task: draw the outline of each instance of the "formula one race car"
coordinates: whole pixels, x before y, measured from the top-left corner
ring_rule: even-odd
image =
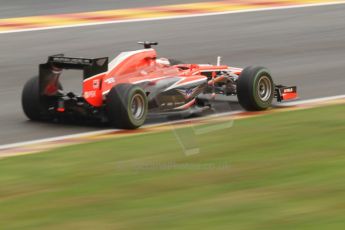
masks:
[[[27,117],[32,120],[47,120],[62,117],[82,117],[107,121],[115,127],[129,129],[137,128],[144,124],[149,110],[153,113],[171,113],[188,110],[193,108],[207,106],[200,98],[199,95],[204,94],[214,95],[218,94],[227,95],[237,95],[239,103],[244,109],[251,111],[265,110],[271,106],[274,97],[279,101],[297,98],[296,86],[288,87],[274,84],[269,70],[263,67],[234,68],[227,65],[221,65],[219,56],[217,65],[203,64],[184,64],[173,59],[158,58],[155,50],[150,47],[159,43],[146,41],[139,43],[144,45],[144,49],[121,53],[109,63],[107,57],[91,59],[66,57],[62,54],[50,56],[46,63],[39,65],[39,75],[31,79],[25,84],[22,94],[22,107]],[[64,93],[59,78],[63,69],[78,69],[83,70],[83,88],[82,95],[76,95],[72,92]]]

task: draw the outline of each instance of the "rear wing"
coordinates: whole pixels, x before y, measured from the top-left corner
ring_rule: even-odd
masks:
[[[42,95],[52,95],[56,94],[59,87],[58,80],[63,69],[76,69],[83,70],[83,80],[84,80],[93,76],[108,71],[108,57],[94,58],[92,59],[86,58],[66,57],[62,54],[55,55],[49,56],[47,62],[39,65],[39,79],[40,91]]]
[[[86,79],[90,77],[100,73],[105,72],[108,70],[108,57],[94,58],[95,59],[84,58],[66,57],[62,54],[57,54],[59,55],[53,55],[48,57],[48,59],[47,63],[41,65],[45,65],[42,67],[46,67],[62,69],[78,69],[83,70],[83,79]]]

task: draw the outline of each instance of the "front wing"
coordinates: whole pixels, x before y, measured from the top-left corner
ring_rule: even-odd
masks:
[[[275,88],[275,95],[274,95],[277,99],[278,102],[280,102],[284,100],[289,100],[296,99],[298,96],[297,91],[297,87],[295,86],[290,86],[276,85]]]

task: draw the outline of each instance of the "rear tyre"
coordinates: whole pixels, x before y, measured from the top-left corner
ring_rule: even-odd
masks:
[[[246,67],[242,72],[238,79],[237,86],[237,95],[240,105],[245,109],[249,111],[258,111],[267,109],[271,106],[274,95],[274,86],[272,78],[270,72],[266,68],[262,67]]]
[[[106,109],[108,118],[112,126],[118,128],[131,129],[135,129],[143,125],[146,119],[148,110],[148,104],[147,97],[144,91],[139,86],[127,84],[122,84],[116,86],[112,88],[107,97]]]
[[[22,107],[25,114],[29,119],[34,121],[41,120],[42,118],[42,114],[44,107],[42,98],[40,97],[39,88],[39,80],[38,76],[36,76],[28,80],[24,86],[22,93]]]

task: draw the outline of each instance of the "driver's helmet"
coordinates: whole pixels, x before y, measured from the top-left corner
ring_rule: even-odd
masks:
[[[156,63],[165,67],[168,66],[170,66],[171,65],[169,60],[166,58],[158,58],[160,59],[156,59]]]

